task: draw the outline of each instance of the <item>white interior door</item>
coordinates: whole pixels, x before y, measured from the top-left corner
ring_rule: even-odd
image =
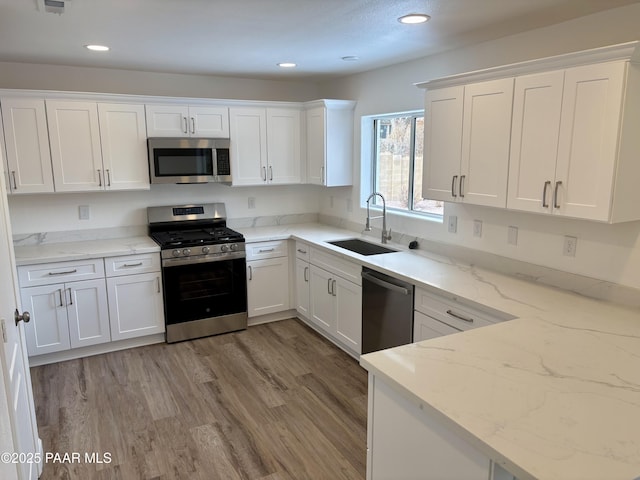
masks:
[[[42,458],[42,444],[38,437],[30,373],[28,367],[22,322],[16,326],[14,319],[14,311],[20,308],[18,301],[16,271],[6,197],[6,186],[3,177],[0,182],[0,319],[3,341],[0,341],[0,357],[2,377],[0,384],[0,451],[24,455],[26,459],[36,459],[38,455]],[[2,461],[0,465],[0,478],[5,479],[36,480],[42,472],[42,462],[35,463],[25,462],[13,464]]]

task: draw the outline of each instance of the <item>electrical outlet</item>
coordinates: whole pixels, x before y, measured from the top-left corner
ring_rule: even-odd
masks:
[[[563,255],[566,256],[575,257],[576,253],[577,245],[577,237],[569,236],[565,236],[564,238]]]
[[[516,246],[518,242],[518,227],[514,226],[509,226],[508,229],[507,244]]]
[[[482,238],[482,226],[483,222],[480,220],[474,220],[473,227],[473,233],[474,237]]]
[[[255,197],[248,197],[248,209],[255,209]]]
[[[90,207],[87,205],[82,205],[78,207],[79,211],[79,219],[82,220],[89,220],[90,218]]]
[[[451,233],[457,233],[457,216],[451,215],[448,218],[448,232]]]

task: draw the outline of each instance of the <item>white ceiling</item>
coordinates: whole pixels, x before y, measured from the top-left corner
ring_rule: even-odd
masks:
[[[504,36],[627,4],[636,3],[640,0],[67,0],[64,14],[60,15],[45,12],[41,4],[43,0],[0,0],[0,61],[103,67],[150,71],[226,75],[257,78],[317,78],[339,76],[410,60],[449,49]],[[420,25],[404,25],[397,22],[397,17],[412,12],[422,12],[432,16],[431,22]],[[112,48],[108,53],[93,53],[82,47],[90,43],[106,44]],[[297,69],[284,71],[275,65],[283,61],[297,62]],[[359,61],[348,62],[341,60],[345,56],[359,56]]]

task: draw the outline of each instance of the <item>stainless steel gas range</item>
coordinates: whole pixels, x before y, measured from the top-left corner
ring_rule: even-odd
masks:
[[[162,269],[166,331],[166,341],[170,343],[244,329],[247,325],[246,259],[244,237],[240,233],[226,227],[226,212],[224,203],[209,204],[149,207],[147,212],[150,237],[161,246]]]

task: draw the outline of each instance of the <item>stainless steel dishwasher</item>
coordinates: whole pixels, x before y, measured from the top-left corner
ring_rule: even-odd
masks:
[[[406,344],[411,343],[413,338],[414,286],[410,284],[363,266],[362,275],[362,354]]]

